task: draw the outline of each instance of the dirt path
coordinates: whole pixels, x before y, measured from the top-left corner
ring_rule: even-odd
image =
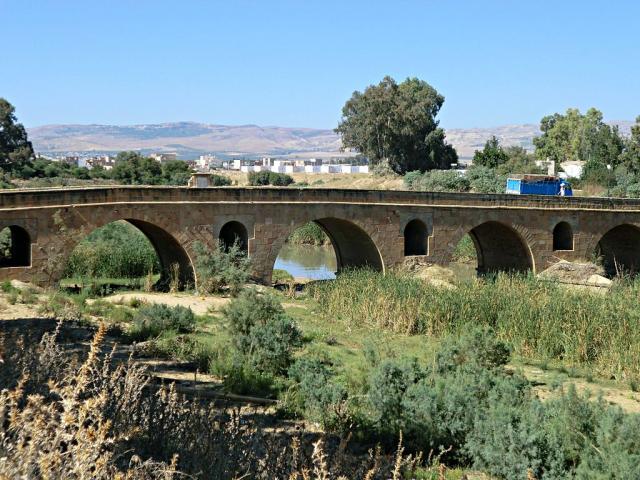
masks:
[[[229,303],[231,299],[227,297],[197,296],[195,295],[183,294],[133,292],[129,293],[117,294],[102,298],[103,300],[117,304],[127,304],[136,299],[145,303],[158,303],[165,304],[169,306],[182,306],[190,309],[197,315],[204,315],[208,313],[220,311],[221,308]],[[89,304],[92,301],[88,300]]]

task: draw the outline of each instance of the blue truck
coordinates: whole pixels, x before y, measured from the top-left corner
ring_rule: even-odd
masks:
[[[531,195],[545,195],[568,196],[572,196],[572,190],[571,186],[566,180],[552,176],[534,175],[525,175],[520,178],[507,178],[506,194]]]

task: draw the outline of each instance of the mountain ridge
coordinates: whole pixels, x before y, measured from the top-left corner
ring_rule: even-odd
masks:
[[[237,156],[256,157],[265,155],[282,156],[342,156],[340,138],[333,130],[307,127],[262,126],[253,124],[234,125],[211,124],[189,121],[149,124],[122,125],[94,124],[57,124],[26,128],[37,152],[51,155],[74,154],[94,154],[113,153],[125,150],[137,150],[143,153],[156,152],[177,152],[181,158],[191,158],[210,153],[225,157]],[[505,146],[517,145],[529,149],[533,147],[533,138],[541,133],[537,124],[513,124],[493,127],[457,128],[445,129],[448,141],[453,144],[462,159],[473,157],[474,150],[482,148],[489,136],[496,135]],[[633,122],[627,121],[610,122],[619,125],[622,132],[627,134]]]

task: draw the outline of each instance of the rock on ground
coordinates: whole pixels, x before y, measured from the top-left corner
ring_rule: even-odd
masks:
[[[553,265],[538,275],[540,279],[554,280],[563,283],[592,286],[606,288],[611,287],[612,281],[603,275],[604,272],[602,267],[592,263],[575,263],[563,260]]]

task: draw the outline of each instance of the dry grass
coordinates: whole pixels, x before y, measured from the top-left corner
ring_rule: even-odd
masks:
[[[282,429],[265,431],[251,415],[182,397],[173,387],[153,388],[145,371],[131,362],[116,364],[103,344],[106,326],[98,329],[86,353],[70,356],[56,341],[63,324],[59,323],[55,331],[44,334],[39,342],[30,337],[5,331],[0,340],[0,478],[133,479],[215,478],[220,479],[366,479],[398,478],[399,473],[414,472],[418,463],[415,458],[405,457],[400,446],[395,457],[382,456],[379,448],[363,458],[348,452],[348,440]]]
[[[320,174],[294,173],[289,175],[293,177],[295,183],[289,188],[295,188],[297,184],[303,183],[315,188],[333,188],[356,189],[406,190],[403,181],[403,177],[398,175],[389,175],[383,176],[371,174]],[[229,177],[237,186],[248,186],[247,173],[231,171],[224,171],[222,174]]]

